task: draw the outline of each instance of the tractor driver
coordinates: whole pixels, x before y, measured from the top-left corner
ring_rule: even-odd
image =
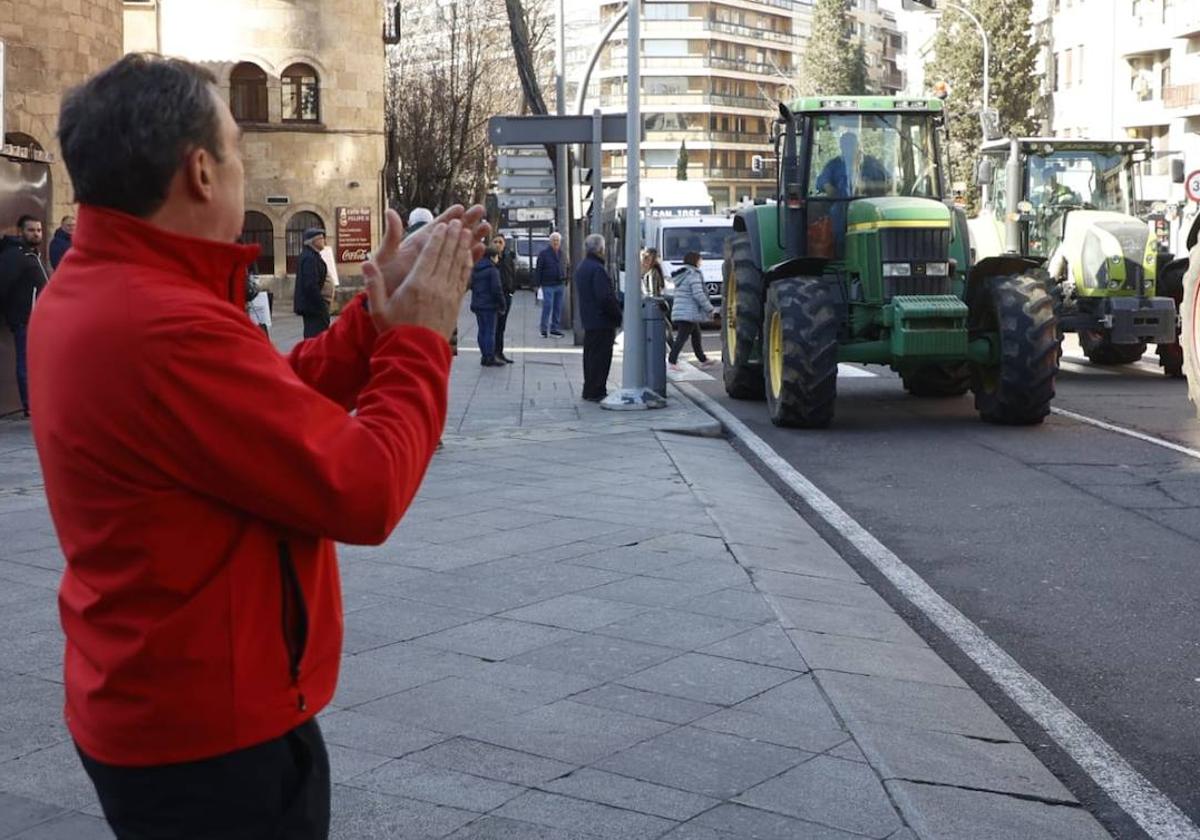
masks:
[[[1046,161],[1040,171],[1041,184],[1031,191],[1031,202],[1038,208],[1049,208],[1056,205],[1071,205],[1081,203],[1078,195],[1066,185],[1059,181],[1059,174],[1062,170],[1059,164]]]
[[[839,139],[841,154],[829,160],[822,170],[815,184],[816,190],[824,192],[829,198],[847,198],[886,191],[887,173],[882,163],[873,156],[863,154],[858,137],[854,132],[846,131]]]

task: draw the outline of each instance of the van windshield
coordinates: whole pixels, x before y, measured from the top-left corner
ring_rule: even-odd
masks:
[[[733,233],[732,227],[699,227],[690,227],[670,228],[663,230],[663,253],[659,256],[664,260],[672,262],[681,262],[686,254],[693,251],[699,253],[702,258],[710,260],[724,259],[725,242]]]

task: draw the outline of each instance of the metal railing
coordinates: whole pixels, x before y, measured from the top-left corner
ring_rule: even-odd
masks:
[[[766,40],[784,44],[796,45],[800,43],[800,37],[794,34],[770,29],[753,27],[716,20],[710,20],[705,22],[705,28],[714,31],[759,40]]]
[[[748,97],[717,93],[691,93],[669,94],[643,93],[641,100],[643,107],[659,105],[713,105],[731,108],[740,108],[774,113],[775,102],[762,97]],[[627,102],[626,95],[622,94],[603,94],[600,99],[601,106],[624,106]]]
[[[1163,90],[1163,100],[1165,108],[1181,108],[1200,104],[1200,83],[1179,85],[1168,85]]]
[[[764,179],[768,177],[768,172],[757,172],[749,168],[741,168],[709,167],[707,171],[709,178],[732,179]]]
[[[712,68],[772,77],[776,78],[781,74],[787,78],[794,70],[789,64],[783,63],[778,65],[755,62],[750,60],[716,56],[687,55],[689,56],[644,56],[642,62],[643,69],[671,69]],[[625,52],[621,50],[612,52],[605,64],[605,69],[610,71],[624,69],[626,58]]]

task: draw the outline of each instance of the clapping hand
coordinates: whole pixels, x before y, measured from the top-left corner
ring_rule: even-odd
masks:
[[[393,255],[391,263],[392,277],[387,274],[377,257],[363,264],[372,319],[380,331],[407,324],[427,327],[449,339],[455,328],[462,301],[467,288],[478,242],[474,227],[459,217],[448,222],[434,222],[420,232],[421,242],[415,259],[395,286],[391,286],[401,257]]]
[[[482,257],[491,228],[490,224],[484,220],[485,210],[480,204],[467,209],[460,205],[454,205],[441,214],[432,222],[411,235],[405,236],[403,222],[395,211],[389,209],[385,215],[386,228],[382,244],[370,260],[381,274],[389,296],[397,290],[413,270],[423,249],[438,225],[459,222],[461,229],[470,233],[472,244],[470,251],[472,265]]]

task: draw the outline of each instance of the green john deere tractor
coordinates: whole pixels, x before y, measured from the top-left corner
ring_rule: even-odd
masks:
[[[984,143],[977,178],[989,191],[979,215],[969,223],[975,257],[1014,253],[1039,260],[1055,307],[1060,332],[1077,332],[1083,353],[1096,365],[1120,365],[1139,361],[1150,343],[1156,343],[1160,364],[1168,376],[1182,376],[1183,358],[1178,339],[1177,303],[1182,300],[1182,270],[1167,271],[1159,277],[1159,245],[1148,223],[1133,215],[1139,179],[1138,164],[1149,156],[1149,141],[1134,139],[1105,140],[1049,138],[1012,138]]]
[[[780,109],[778,203],[744,209],[737,214],[725,269],[723,341],[724,385],[730,397],[766,400],[771,420],[779,426],[824,427],[833,419],[839,362],[886,364],[899,373],[908,392],[922,397],[951,397],[974,391],[976,408],[984,420],[1004,424],[1036,424],[1048,414],[1059,364],[1053,303],[1036,275],[1037,263],[1016,255],[992,258],[970,267],[966,215],[947,203],[942,151],[943,115],[941,100],[880,97],[804,98]]]

